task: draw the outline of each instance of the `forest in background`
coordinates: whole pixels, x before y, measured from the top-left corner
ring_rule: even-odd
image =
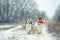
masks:
[[[0,23],[16,23],[24,21],[28,20],[26,19],[31,19],[33,21],[37,21],[37,18],[40,16],[44,18],[42,19],[44,19],[48,18],[45,11],[39,11],[38,8],[39,10],[38,6],[34,0],[0,0]],[[60,5],[59,4],[57,8],[56,9],[54,17],[53,15],[53,20],[56,21],[60,21]]]
[[[28,20],[26,19],[31,19],[33,21],[37,21],[37,18],[40,16],[44,17],[42,18],[47,18],[47,17],[44,11],[40,11],[39,12],[38,7],[35,1],[33,0],[0,0],[0,23],[14,23],[18,22],[16,23],[20,22]]]

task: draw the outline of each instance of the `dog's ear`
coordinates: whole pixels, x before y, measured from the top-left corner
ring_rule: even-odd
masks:
[[[24,23],[27,24],[27,21]]]
[[[32,24],[32,21],[29,22]]]

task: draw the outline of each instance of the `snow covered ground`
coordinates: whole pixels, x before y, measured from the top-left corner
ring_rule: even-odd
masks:
[[[17,26],[16,28],[7,30],[0,30],[0,40],[56,40],[56,38],[52,36],[52,33],[48,33],[48,32],[47,28],[48,29],[47,25],[44,25],[44,26],[43,30],[41,34],[26,34],[28,33],[24,30],[19,29],[17,28],[21,28],[21,26]],[[14,29],[18,29],[19,30],[16,30]]]

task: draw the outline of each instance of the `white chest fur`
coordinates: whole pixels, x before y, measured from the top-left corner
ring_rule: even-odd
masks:
[[[27,31],[31,30],[31,26],[33,25],[30,24],[26,24],[26,29]]]

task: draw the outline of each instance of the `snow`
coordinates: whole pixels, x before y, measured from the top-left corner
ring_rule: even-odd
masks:
[[[4,28],[9,27],[12,25],[0,25],[0,28]]]
[[[26,34],[28,33],[24,30],[18,29],[19,28],[23,27],[21,26],[17,26],[16,28],[8,30],[1,30],[0,33],[0,40],[55,40],[54,36],[53,38],[51,33],[50,35],[47,30],[48,29],[47,25],[44,25],[44,26],[43,30],[41,34]],[[16,30],[17,28],[18,30]]]

